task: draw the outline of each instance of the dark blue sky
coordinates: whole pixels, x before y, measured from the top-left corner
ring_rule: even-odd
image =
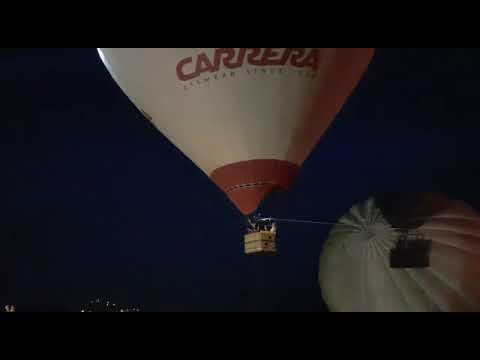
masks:
[[[280,230],[280,255],[273,258],[248,258],[243,253],[244,219],[207,177],[167,141],[134,107],[113,81],[93,49],[21,49],[0,51],[0,95],[2,100],[0,130],[1,161],[5,166],[0,182],[0,231],[2,243],[0,254],[0,304],[15,303],[20,310],[78,310],[81,304],[94,297],[108,297],[115,301],[139,305],[151,311],[233,311],[256,310],[287,311],[324,311],[317,276],[318,258],[328,229],[305,225],[281,225]],[[479,49],[379,49],[365,77],[303,169],[293,190],[281,199],[273,199],[263,206],[271,215],[305,219],[336,220],[354,204],[374,193],[407,190],[441,191],[466,201],[480,210],[480,168],[477,141],[480,132]],[[161,170],[166,167],[170,170],[168,175]]]

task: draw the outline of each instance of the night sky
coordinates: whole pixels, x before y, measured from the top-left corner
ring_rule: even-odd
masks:
[[[266,258],[248,257],[243,253],[244,219],[219,189],[146,120],[116,85],[101,62],[96,49],[0,49],[0,94],[1,98],[0,155],[3,171],[0,181],[0,305],[15,303],[18,311],[78,311],[83,303],[98,297],[141,307],[145,311],[326,311],[317,281],[318,263],[322,245],[329,228],[312,225],[283,224],[279,226],[279,256]],[[304,167],[292,191],[267,201],[261,210],[264,215],[312,220],[335,221],[355,203],[373,194],[394,191],[438,191],[465,201],[480,210],[480,167],[477,142],[480,131],[480,49],[379,49],[366,75]]]

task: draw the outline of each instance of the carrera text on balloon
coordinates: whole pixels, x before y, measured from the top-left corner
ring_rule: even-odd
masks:
[[[211,59],[204,51],[195,57],[187,57],[178,62],[176,69],[178,79],[182,81],[190,81],[200,76],[205,73],[214,73],[219,71],[222,67],[230,70],[239,68],[246,64],[257,66],[290,66],[298,68],[310,68],[314,73],[318,70],[320,59],[320,51],[316,48],[308,49],[302,48],[216,48]]]

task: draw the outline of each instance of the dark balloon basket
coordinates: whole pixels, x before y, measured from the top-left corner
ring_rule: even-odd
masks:
[[[432,244],[432,240],[414,240],[406,241],[400,240],[396,247],[390,251],[390,267],[398,269],[411,268],[426,268],[430,266],[430,255]]]

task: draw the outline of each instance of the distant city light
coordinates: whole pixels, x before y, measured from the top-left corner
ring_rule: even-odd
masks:
[[[5,311],[6,312],[16,312],[16,309],[14,305],[7,305],[4,307]]]
[[[97,301],[91,301],[85,306],[81,306],[81,312],[140,312],[140,309],[137,307],[133,307],[122,305],[122,306],[115,303],[112,303],[108,300],[95,299]]]

